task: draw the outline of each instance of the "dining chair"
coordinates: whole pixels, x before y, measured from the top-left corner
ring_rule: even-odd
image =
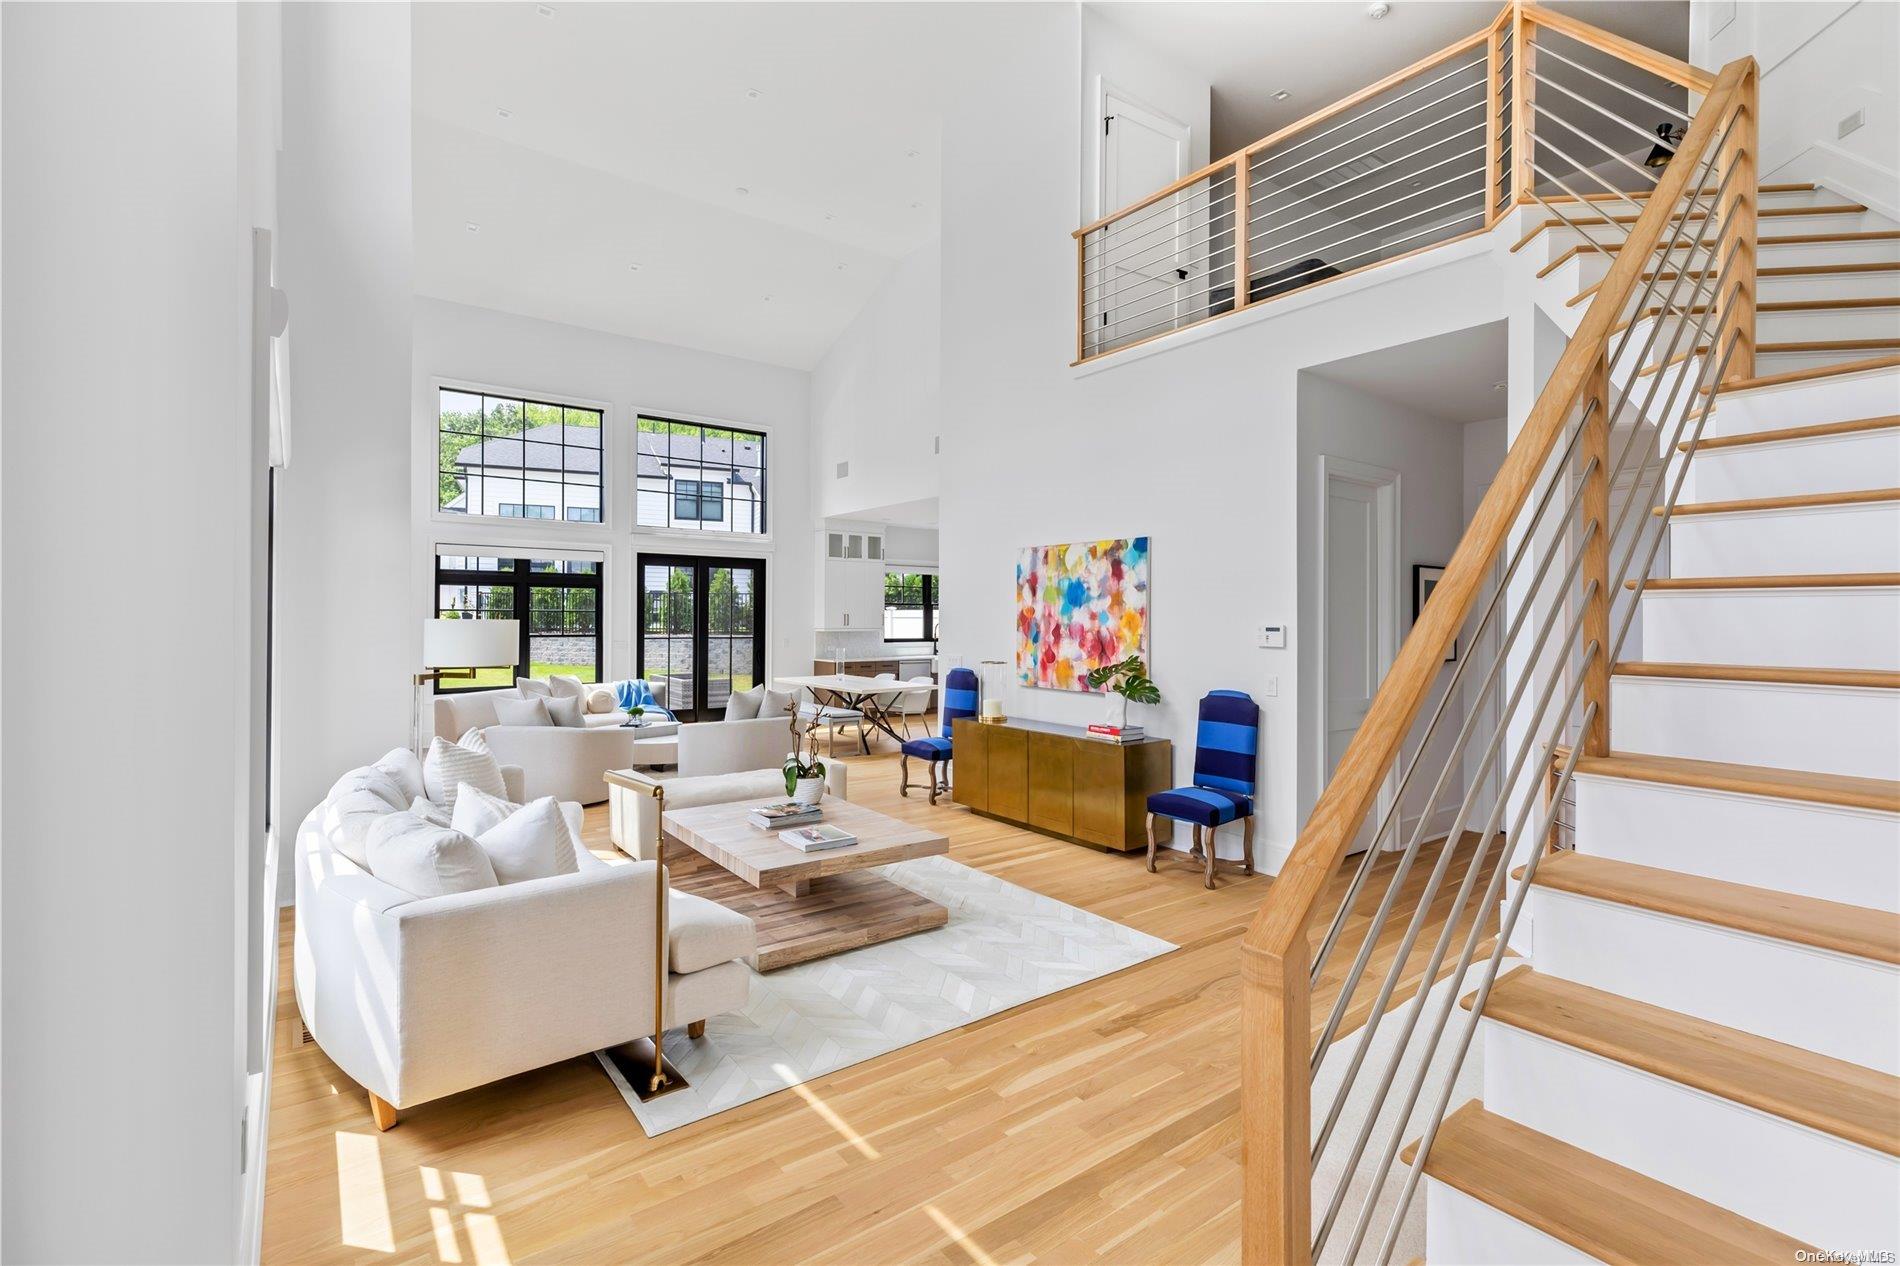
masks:
[[[929,711],[933,692],[930,688],[905,691],[899,703],[899,714],[906,740],[912,737],[911,722],[912,717],[921,717]],[[934,685],[934,679],[926,674],[908,679],[908,685],[929,687]]]

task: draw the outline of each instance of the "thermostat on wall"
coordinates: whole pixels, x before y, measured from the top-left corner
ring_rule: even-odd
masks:
[[[1287,626],[1280,624],[1264,624],[1258,627],[1258,645],[1262,648],[1284,649],[1287,644]]]

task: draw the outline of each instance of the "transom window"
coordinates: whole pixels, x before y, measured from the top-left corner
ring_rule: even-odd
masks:
[[[636,519],[638,526],[745,534],[762,534],[766,529],[766,435],[755,431],[641,416],[637,428],[637,476]]]
[[[938,577],[932,573],[886,572],[885,578],[884,641],[930,641],[938,638]]]
[[[512,685],[516,676],[574,675],[589,683],[600,680],[602,642],[600,621],[601,569],[599,561],[584,559],[537,559],[526,557],[493,557],[440,553],[436,560],[436,615],[443,618],[500,618],[521,620],[516,664],[511,668],[482,668],[475,679],[437,683],[438,692]]]
[[[601,452],[602,411],[526,398],[443,388],[440,393],[438,504],[443,512],[476,516],[600,523],[603,491]]]

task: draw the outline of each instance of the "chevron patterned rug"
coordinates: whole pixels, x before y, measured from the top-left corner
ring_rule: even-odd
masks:
[[[1065,990],[1169,952],[1175,945],[942,857],[932,857],[879,868],[875,873],[948,907],[950,920],[941,928],[762,975],[754,973],[746,1008],[710,1019],[704,1037],[694,1042],[677,1029],[666,1037],[666,1054],[689,1082],[689,1088],[641,1104],[604,1052],[596,1056],[650,1138],[1033,1000]]]

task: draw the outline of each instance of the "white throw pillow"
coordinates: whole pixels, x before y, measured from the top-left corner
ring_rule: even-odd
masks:
[[[777,691],[768,687],[764,691],[758,715],[763,718],[789,719],[791,709],[795,701],[791,694]]]
[[[541,679],[531,678],[516,678],[515,685],[518,693],[522,698],[535,697],[545,698],[550,696],[551,692],[550,682]]]
[[[424,785],[420,758],[407,747],[393,749],[376,762],[372,768],[393,778],[409,800],[423,795]]]
[[[436,897],[497,886],[497,876],[486,852],[475,840],[451,829],[440,827],[408,811],[386,815],[370,831],[367,842],[370,871],[377,879],[418,897]]]
[[[452,825],[449,811],[427,799],[419,796],[411,804],[407,811],[437,826],[448,827]]]
[[[585,724],[582,718],[582,699],[576,695],[567,697],[556,697],[543,701],[537,700],[544,708],[546,714],[553,725],[570,728],[582,728]]]
[[[553,724],[548,711],[549,699],[540,697],[520,699],[496,698],[495,707],[498,723],[505,726],[547,726]]]
[[[368,791],[382,798],[394,811],[406,808],[409,799],[396,779],[388,774],[369,766],[350,770],[340,777],[327,794],[326,800],[332,800],[353,791]]]
[[[459,745],[472,751],[486,753],[490,751],[483,730],[477,727],[468,730],[456,741]]]
[[[475,838],[505,820],[522,806],[504,798],[491,795],[469,783],[459,787],[455,805],[447,825],[460,832]]]
[[[613,712],[617,707],[617,700],[613,691],[604,687],[594,687],[587,692],[584,709],[591,714],[603,714]]]
[[[367,838],[370,831],[381,819],[396,812],[383,797],[371,791],[359,789],[346,791],[327,800],[319,823],[322,834],[332,848],[361,867],[368,868]]]
[[[554,698],[584,698],[589,686],[576,675],[555,674],[549,677],[550,695]]]
[[[760,714],[764,692],[763,685],[746,691],[732,693],[729,697],[723,719],[727,721],[756,719]]]
[[[479,836],[477,842],[487,857],[499,882],[506,884],[573,873],[579,869],[568,824],[554,797],[543,797],[524,806]]]
[[[465,781],[493,795],[506,797],[506,788],[499,765],[491,753],[474,751],[436,736],[423,763],[426,796],[430,800],[452,811],[458,787]]]

